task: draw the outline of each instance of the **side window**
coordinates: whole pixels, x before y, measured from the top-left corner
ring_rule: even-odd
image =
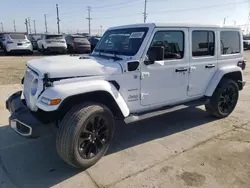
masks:
[[[221,54],[224,55],[229,54],[233,54],[240,53],[240,35],[238,31],[221,31],[220,35],[221,49]]]
[[[215,52],[215,35],[213,31],[193,31],[192,34],[192,55],[193,57],[210,56],[214,56]]]
[[[150,47],[163,47],[164,49],[164,59],[182,59],[184,55],[184,32],[182,31],[159,31],[155,33],[155,34],[151,44]]]

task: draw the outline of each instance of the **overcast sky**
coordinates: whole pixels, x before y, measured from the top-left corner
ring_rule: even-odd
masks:
[[[25,18],[30,17],[33,31],[33,20],[36,20],[36,24],[37,32],[44,32],[44,14],[47,14],[48,30],[52,33],[57,31],[56,18],[56,3],[60,4],[59,5],[61,31],[66,32],[88,32],[88,21],[86,18],[88,14],[86,6],[92,6],[91,16],[92,18],[91,23],[92,33],[96,33],[100,32],[100,26],[103,26],[103,31],[109,27],[112,26],[143,22],[144,0],[56,0],[44,0],[40,1],[36,0],[2,0],[0,12],[0,20],[3,24],[5,31],[13,31],[13,19],[16,23],[16,27],[18,31],[25,31],[25,27],[24,22]],[[224,18],[227,17],[226,22],[227,25],[233,25],[233,21],[236,21],[237,25],[244,25],[247,21],[250,8],[250,0],[148,0],[147,9],[148,15],[147,22],[174,22],[189,23],[216,24],[222,24]]]

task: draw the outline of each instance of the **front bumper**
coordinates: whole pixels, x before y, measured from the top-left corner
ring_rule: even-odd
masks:
[[[10,96],[6,102],[6,108],[10,111],[11,115],[9,118],[9,124],[13,130],[14,129],[19,135],[30,138],[36,138],[41,136],[44,132],[44,125],[46,124],[41,123],[35,116],[35,114],[31,111],[29,109],[26,105],[24,100],[21,99],[21,95],[22,93],[23,92],[19,91]]]

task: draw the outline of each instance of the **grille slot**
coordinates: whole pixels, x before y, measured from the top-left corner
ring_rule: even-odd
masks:
[[[24,96],[28,107],[30,107],[30,99],[32,82],[34,78],[34,76],[31,71],[32,70],[27,69],[25,73],[24,82]]]

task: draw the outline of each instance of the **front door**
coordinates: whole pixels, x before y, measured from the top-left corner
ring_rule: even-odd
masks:
[[[160,28],[155,30],[150,43],[147,49],[154,46],[160,46],[164,48],[164,60],[160,61],[156,61],[152,64],[146,65],[142,62],[141,69],[141,104],[145,106],[148,105],[154,106],[159,105],[163,105],[177,101],[184,100],[187,98],[188,74],[189,67],[188,48],[188,28]]]
[[[217,33],[216,29],[207,29],[203,28],[202,30],[200,29],[190,29],[190,34],[189,32],[190,40],[190,49],[193,49],[190,53],[190,71],[189,80],[188,95],[191,97],[199,96],[203,96],[210,81],[217,70],[217,65],[218,67],[217,60],[218,43],[219,42],[215,41]]]

